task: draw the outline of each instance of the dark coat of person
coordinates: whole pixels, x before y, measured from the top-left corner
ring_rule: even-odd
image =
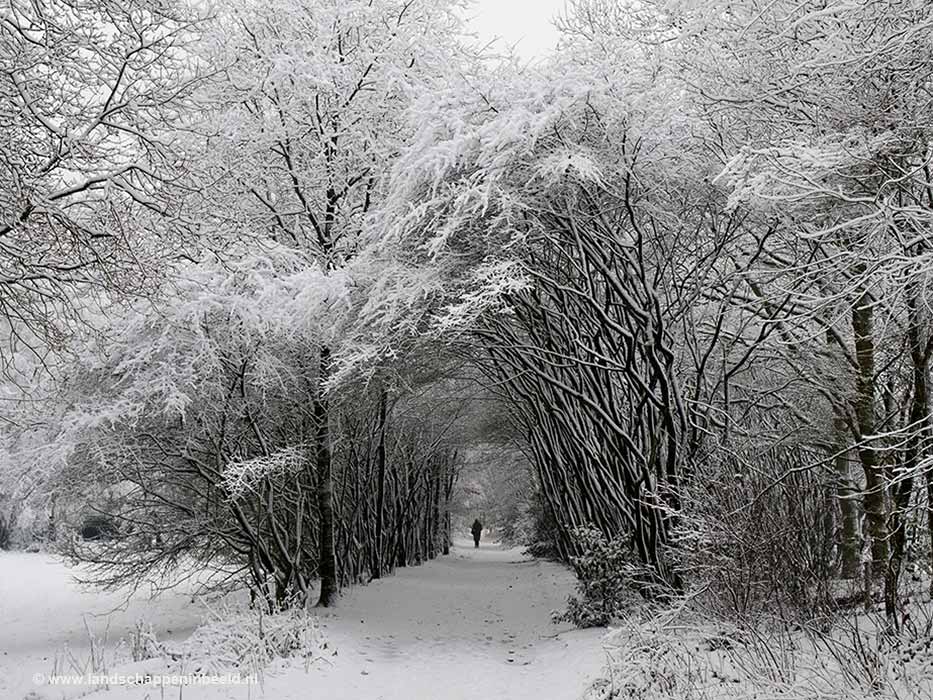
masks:
[[[472,525],[471,530],[475,544],[478,548],[479,541],[483,527],[481,523],[478,519],[475,519]]]

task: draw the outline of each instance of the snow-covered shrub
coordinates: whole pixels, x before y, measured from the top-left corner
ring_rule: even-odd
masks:
[[[322,657],[325,644],[317,619],[304,606],[288,603],[279,604],[271,615],[260,605],[254,609],[226,605],[210,610],[208,618],[179,648],[171,650],[172,656],[179,659],[185,672],[208,673],[220,673],[236,671],[260,675],[277,659],[299,659],[306,667],[315,660]]]
[[[223,603],[215,607],[209,607],[204,621],[187,640],[176,643],[158,640],[151,624],[139,619],[129,634],[114,645],[110,643],[109,624],[102,636],[95,635],[85,621],[86,644],[74,650],[66,644],[56,652],[48,675],[75,674],[144,673],[187,675],[223,675],[235,672],[262,682],[265,674],[274,664],[297,660],[307,669],[312,662],[323,657],[326,646],[316,617],[294,601],[287,601],[276,607],[271,615],[262,604],[253,610],[244,605]],[[74,688],[62,686],[61,690],[67,698],[83,696],[81,685]]]
[[[620,626],[608,635],[605,644],[609,660],[604,677],[591,684],[586,699],[635,698],[639,700],[770,700],[778,698],[796,700],[857,700],[861,699],[908,700],[933,697],[933,657],[930,653],[930,629],[923,624],[893,639],[867,619],[853,619],[829,631],[806,627],[797,628],[776,624],[740,629],[722,621],[698,614],[692,606],[683,603],[663,610],[638,611],[625,618]]]
[[[597,528],[583,527],[574,530],[572,535],[580,553],[569,560],[577,576],[577,596],[569,597],[567,610],[554,614],[554,621],[569,621],[580,627],[606,626],[625,609],[626,602],[631,600],[632,586],[637,575],[637,567],[632,562],[631,548],[623,538],[607,539]]]
[[[121,644],[125,646],[130,659],[134,662],[139,662],[164,656],[164,646],[158,641],[152,625],[141,620],[137,620],[128,640],[121,640]]]
[[[719,617],[740,622],[776,614],[805,620],[835,609],[833,579],[840,575],[839,554],[834,542],[836,526],[834,510],[839,504],[829,491],[822,473],[803,468],[821,458],[800,448],[725,456],[718,455],[697,465],[697,476],[687,488],[683,500],[691,504],[680,517],[675,549],[679,568],[690,585],[704,589],[703,603]]]

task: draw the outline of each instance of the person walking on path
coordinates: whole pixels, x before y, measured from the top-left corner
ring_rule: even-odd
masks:
[[[478,548],[483,527],[481,523],[478,519],[475,519],[472,525],[471,530],[475,544],[475,548]]]

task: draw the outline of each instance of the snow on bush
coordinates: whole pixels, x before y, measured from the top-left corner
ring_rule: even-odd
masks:
[[[182,673],[220,674],[233,671],[255,674],[261,678],[264,671],[277,661],[290,659],[301,660],[306,669],[317,659],[323,658],[326,645],[316,617],[300,605],[287,606],[283,604],[269,613],[260,604],[254,609],[233,605],[225,605],[209,611],[208,619],[181,645],[168,651],[172,658],[179,662]]]
[[[316,660],[323,658],[326,645],[316,617],[299,605],[276,607],[271,614],[261,606],[251,609],[243,605],[223,604],[215,608],[208,608],[207,618],[186,641],[177,643],[159,642],[151,626],[139,620],[128,638],[121,638],[116,646],[109,648],[107,635],[99,639],[87,629],[90,651],[85,655],[77,655],[66,645],[55,657],[50,675],[128,673],[220,675],[237,672],[256,677],[261,683],[269,667],[299,659],[306,670]],[[66,697],[82,689],[78,687],[67,689]]]
[[[571,564],[577,576],[577,597],[569,597],[567,610],[552,615],[555,622],[567,621],[584,628],[607,625],[623,612],[627,601],[631,602],[632,585],[639,569],[632,562],[631,548],[623,538],[608,540],[598,529],[585,527],[575,529],[572,534],[575,543],[581,553],[571,558]]]
[[[933,654],[931,650],[933,611],[929,603],[915,610],[921,622],[905,625],[900,634],[892,636],[866,618],[854,618],[830,631],[781,625],[741,629],[693,612],[684,603],[658,611],[641,609],[627,617],[604,641],[609,661],[605,676],[592,683],[584,696],[585,700],[608,700],[612,698],[636,698],[640,700],[721,700],[728,698],[747,700],[856,700],[861,698],[909,700],[933,697]]]

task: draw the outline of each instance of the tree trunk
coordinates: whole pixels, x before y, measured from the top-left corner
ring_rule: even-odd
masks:
[[[842,577],[846,579],[854,579],[859,576],[861,543],[860,539],[859,512],[855,489],[851,481],[849,455],[845,437],[845,422],[843,417],[839,414],[834,418],[835,446],[834,466],[836,486],[836,495],[841,515],[841,530],[839,543],[842,562]]]
[[[912,368],[912,396],[907,439],[904,451],[903,470],[899,481],[895,484],[891,517],[891,532],[892,550],[885,574],[884,600],[886,617],[891,628],[897,628],[897,591],[907,540],[907,517],[913,490],[914,476],[927,445],[929,408],[928,385],[929,359],[924,336],[921,316],[915,293],[910,293],[907,300],[909,324],[908,329],[908,339]]]
[[[841,555],[842,577],[846,579],[854,579],[859,577],[861,568],[860,556],[861,548],[859,504],[856,499],[856,490],[851,478],[850,467],[850,457],[844,408],[838,404],[833,406],[833,458],[836,492],[836,499],[839,505],[840,519],[841,526],[837,543]],[[827,329],[826,340],[831,350],[839,347],[839,340]]]
[[[333,475],[332,470],[329,425],[329,404],[324,392],[324,385],[329,373],[330,353],[329,348],[321,348],[320,355],[318,388],[314,406],[314,413],[316,424],[316,463],[318,482],[318,497],[320,528],[319,572],[321,587],[317,607],[328,607],[333,603],[338,590],[334,530]]]
[[[868,444],[876,432],[874,402],[875,367],[873,333],[873,311],[870,295],[863,291],[852,311],[852,326],[855,339],[856,360],[858,367],[856,382],[856,413],[859,443],[857,451],[865,474],[864,508],[868,522],[868,530],[872,538],[872,574],[878,576],[883,574],[887,563],[888,543],[885,513],[883,472],[873,445]]]
[[[451,458],[446,464],[444,478],[444,534],[442,554],[449,555],[451,542],[451,515],[450,508],[453,490],[456,480],[456,466],[459,456],[458,452],[455,450]]]
[[[931,571],[933,571],[933,468],[925,470],[927,490],[927,519],[928,533],[930,545],[929,558]],[[933,577],[931,580],[928,593],[933,598]]]
[[[379,431],[377,449],[377,495],[376,512],[375,541],[373,546],[372,569],[371,575],[373,579],[380,579],[383,566],[384,520],[386,473],[386,455],[385,442],[387,407],[387,393],[384,388],[380,390],[378,424]]]
[[[444,455],[443,460],[439,460],[432,475],[432,502],[431,527],[430,558],[435,558],[438,554],[438,545],[440,541],[441,525],[441,515],[440,506],[442,469],[448,459],[448,455]]]

